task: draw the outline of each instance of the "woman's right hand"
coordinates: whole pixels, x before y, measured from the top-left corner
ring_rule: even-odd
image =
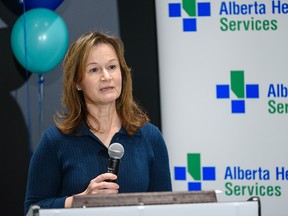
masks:
[[[100,194],[116,194],[118,193],[119,185],[116,183],[112,181],[117,179],[117,177],[115,174],[111,173],[103,173],[105,174],[101,174],[95,178],[91,180],[88,186],[85,191],[76,195],[81,195]],[[72,205],[73,200],[73,196],[69,196],[71,197],[67,197],[65,201],[65,208],[70,208]]]
[[[105,174],[101,174],[95,178],[91,180],[86,190],[82,193],[81,193],[82,195],[95,194],[114,194],[118,193],[119,186],[117,183],[110,181],[112,180],[116,180],[117,178],[117,176],[115,174],[111,173],[103,173]]]

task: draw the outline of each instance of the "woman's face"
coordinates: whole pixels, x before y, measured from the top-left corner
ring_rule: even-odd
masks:
[[[103,43],[92,47],[92,48],[88,56],[82,81],[77,84],[77,88],[83,92],[85,99],[87,105],[91,104],[96,105],[105,105],[115,103],[116,99],[120,96],[121,92],[122,84],[122,80],[120,64],[114,48],[108,44]]]

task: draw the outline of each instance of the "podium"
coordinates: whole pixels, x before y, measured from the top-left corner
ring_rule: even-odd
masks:
[[[261,216],[261,208],[260,199],[257,197],[251,197],[248,201],[234,202],[217,202],[216,193],[213,191],[202,191],[196,192],[157,192],[135,193],[127,193],[108,195],[88,195],[74,196],[72,208],[52,209],[41,209],[38,205],[32,206],[26,216],[93,216],[97,215],[114,216],[119,216],[123,215],[128,216],[157,216],[161,215],[168,216],[188,216],[192,215],[203,216]]]

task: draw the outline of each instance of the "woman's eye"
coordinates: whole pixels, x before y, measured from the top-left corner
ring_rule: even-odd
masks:
[[[90,72],[97,72],[99,70],[96,68],[92,68],[91,70],[90,68]]]
[[[116,65],[110,65],[109,68],[111,70],[115,69],[116,67]]]

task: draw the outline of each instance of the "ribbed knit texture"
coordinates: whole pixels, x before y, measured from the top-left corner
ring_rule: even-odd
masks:
[[[108,162],[108,149],[84,124],[79,128],[80,136],[64,135],[54,126],[47,129],[34,152],[30,162],[27,187],[24,210],[26,215],[31,205],[36,204],[43,208],[63,208],[65,203],[65,199],[69,196],[83,192],[87,187],[90,181],[100,174],[107,172]],[[166,145],[159,129],[150,123],[147,123],[139,132],[132,136],[127,135],[123,129],[114,135],[111,143],[118,142],[122,144],[125,151],[124,155],[121,159],[118,174],[119,193],[137,192],[172,191],[169,161]]]

